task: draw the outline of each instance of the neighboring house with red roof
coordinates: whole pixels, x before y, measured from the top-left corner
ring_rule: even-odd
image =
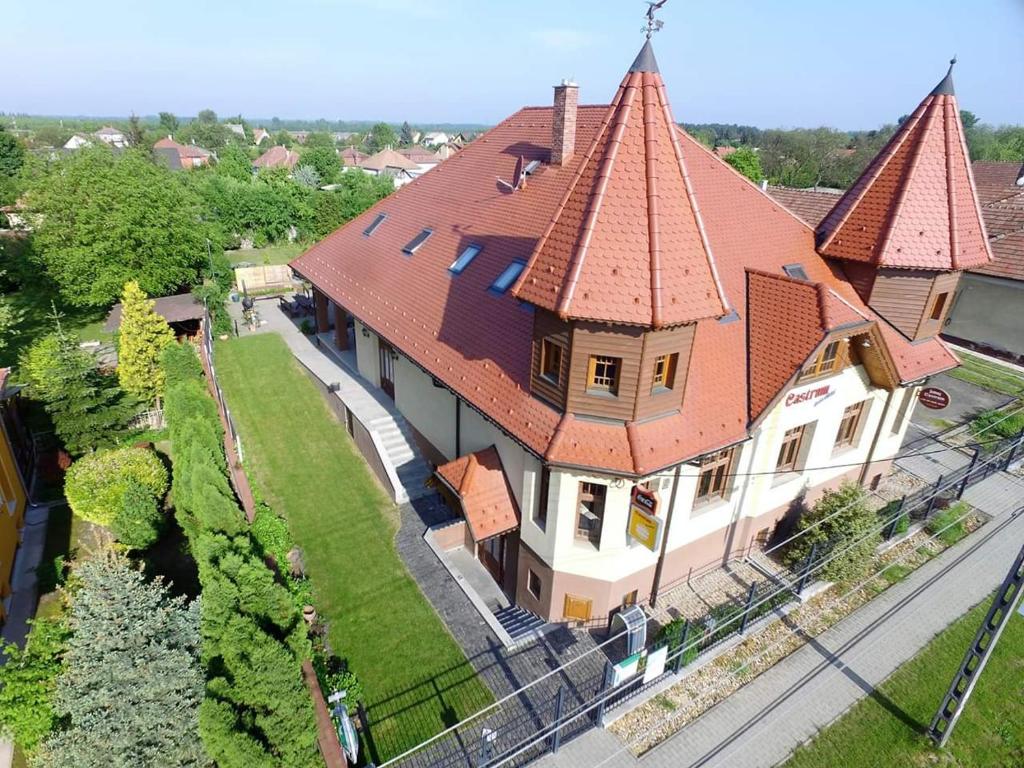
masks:
[[[299,161],[299,153],[280,145],[270,148],[252,163],[255,168],[286,168],[290,170],[294,168]]]
[[[357,167],[372,175],[383,175],[392,178],[396,189],[405,185],[423,173],[419,165],[392,148],[388,147],[364,159]]]
[[[399,149],[397,152],[418,166],[419,175],[435,167],[442,161],[442,157],[438,153],[421,146],[412,146],[407,148]]]
[[[931,92],[816,231],[677,127],[651,45],[647,42],[608,105],[579,105],[575,83],[556,85],[553,106],[522,108],[450,158],[311,247],[291,265],[313,288],[319,332],[353,319],[354,333],[336,336],[354,351],[360,374],[393,401],[418,434],[465,531],[444,536],[477,555],[512,601],[550,621],[602,621],[619,608],[764,544],[800,502],[809,503],[844,480],[877,483],[899,448],[921,383],[959,363],[937,335],[961,270],[985,266],[990,257],[979,214],[950,75]],[[635,512],[630,502],[642,489],[655,494],[654,510]]]
[[[339,155],[341,159],[343,166],[348,167],[354,167],[358,166],[370,156],[351,146],[349,146],[339,151]]]
[[[252,135],[253,143],[257,146],[261,145],[263,141],[270,138],[270,134],[263,128],[257,128],[253,130]]]
[[[185,145],[176,143],[170,135],[157,141],[154,145],[153,150],[156,157],[164,162],[173,170],[187,169],[207,166],[212,163],[214,156],[212,152],[194,145]]]
[[[966,346],[1024,362],[1024,162],[986,162],[978,161],[971,165],[993,261],[965,272],[957,287],[942,333],[951,340]],[[769,186],[771,196],[810,225],[817,226],[839,201],[843,191],[827,189],[795,189]]]

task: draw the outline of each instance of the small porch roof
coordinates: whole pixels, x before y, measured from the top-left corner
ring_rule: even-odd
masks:
[[[494,446],[459,457],[437,468],[436,475],[458,498],[474,541],[479,542],[519,527],[520,513],[497,451]]]

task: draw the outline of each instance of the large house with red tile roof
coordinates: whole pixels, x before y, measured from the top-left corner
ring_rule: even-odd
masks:
[[[974,180],[993,260],[964,272],[953,297],[942,332],[944,336],[957,343],[1004,357],[1024,362],[1024,164],[1017,162],[993,162],[977,161],[972,164]],[[771,196],[810,225],[816,227],[832,210],[842,195],[842,190],[768,187]]]
[[[194,145],[184,145],[175,141],[169,134],[166,138],[158,140],[153,147],[154,154],[157,159],[167,164],[172,170],[190,169],[210,165],[214,158],[214,154],[210,151]]]
[[[522,607],[552,621],[594,621],[769,540],[794,509],[844,480],[878,482],[900,445],[921,382],[959,363],[937,335],[961,270],[983,266],[990,260],[949,75],[932,91],[816,231],[678,128],[649,41],[638,54],[610,104],[581,105],[573,82],[555,86],[553,106],[522,108],[472,143],[308,250],[291,264],[313,287],[320,332],[335,324],[338,344],[354,348],[360,374],[396,402],[436,467],[439,486],[462,521],[464,535],[445,535],[477,556],[508,596]]]
[[[270,148],[258,157],[253,163],[254,168],[284,168],[291,170],[297,165],[300,159],[299,153],[281,145],[277,145]]]

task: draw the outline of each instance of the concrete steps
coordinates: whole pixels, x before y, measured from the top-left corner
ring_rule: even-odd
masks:
[[[511,605],[492,612],[500,625],[508,634],[512,640],[516,644],[528,639],[532,640],[540,635],[540,630],[546,625],[545,621],[533,613],[515,605]]]

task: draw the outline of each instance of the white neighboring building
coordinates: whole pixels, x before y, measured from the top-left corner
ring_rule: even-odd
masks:
[[[366,173],[373,175],[385,175],[392,178],[397,189],[410,182],[422,173],[418,164],[389,147],[365,159],[357,166]]]
[[[113,147],[120,148],[126,148],[128,144],[127,138],[121,130],[110,126],[105,126],[96,131],[93,135],[101,141]]]
[[[447,133],[439,131],[435,131],[433,132],[428,132],[423,135],[421,143],[426,146],[438,146],[447,144],[451,140]]]
[[[63,149],[70,150],[77,150],[86,147],[91,146],[92,142],[85,135],[76,133],[63,145]]]

